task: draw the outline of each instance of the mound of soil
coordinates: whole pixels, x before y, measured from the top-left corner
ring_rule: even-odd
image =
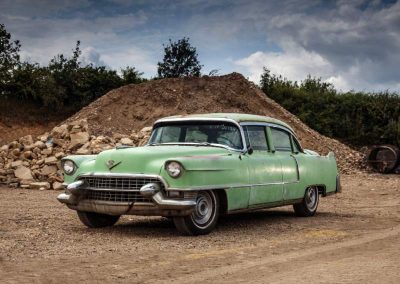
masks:
[[[23,101],[15,99],[7,99],[1,98],[0,103],[0,145],[7,144],[14,140],[27,135],[37,136],[51,130],[55,126],[70,116],[74,112],[68,111],[61,113],[49,112],[47,108],[41,107],[35,103]]]
[[[155,120],[167,116],[180,114],[223,112],[248,113],[269,116],[284,121],[293,127],[297,134],[303,147],[314,150],[322,154],[326,154],[330,151],[335,152],[342,173],[349,173],[361,168],[361,154],[336,140],[324,136],[313,130],[303,123],[296,117],[267,96],[254,84],[250,82],[237,72],[228,75],[216,77],[188,78],[172,78],[152,81],[136,85],[128,85],[111,91],[86,107],[68,119],[66,123],[80,119],[88,119],[90,134],[111,136],[115,133],[128,134],[135,130],[139,130],[146,126],[150,126]]]

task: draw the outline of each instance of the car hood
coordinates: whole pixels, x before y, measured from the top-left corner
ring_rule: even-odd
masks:
[[[231,151],[223,148],[207,146],[198,146],[167,145],[163,146],[150,146],[126,148],[109,150],[102,152],[96,157],[95,164],[95,171],[98,172],[124,173],[155,174],[159,174],[166,160],[181,159],[186,159],[190,158],[197,159],[216,159],[222,156],[231,154]]]

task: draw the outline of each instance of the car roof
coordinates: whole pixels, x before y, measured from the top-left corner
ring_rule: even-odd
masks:
[[[282,121],[277,119],[266,116],[256,115],[251,114],[233,113],[207,113],[203,114],[199,114],[181,115],[171,116],[160,119],[155,122],[155,124],[161,122],[172,120],[187,119],[191,119],[196,120],[197,118],[202,120],[207,119],[228,119],[236,121],[237,123],[246,122],[256,122],[269,123],[279,125],[285,127],[294,132],[292,128],[289,125]]]

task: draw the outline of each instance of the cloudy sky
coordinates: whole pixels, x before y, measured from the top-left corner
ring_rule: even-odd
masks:
[[[369,91],[384,90],[400,91],[400,2],[375,0],[370,1],[358,0],[331,1],[327,0],[301,1],[231,0],[180,0],[176,1],[136,0],[101,0],[97,1],[85,0],[0,0],[0,21],[14,37],[22,41],[22,54],[24,59],[45,64],[57,53],[71,54],[77,40],[81,40],[83,52],[82,61],[105,65],[116,70],[127,65],[134,66],[149,78],[156,75],[156,67],[163,55],[162,44],[187,36],[198,51],[199,59],[204,66],[203,74],[217,68],[220,74],[239,72],[258,83],[263,66],[292,80],[302,80],[309,74],[330,82],[343,91],[352,89]]]

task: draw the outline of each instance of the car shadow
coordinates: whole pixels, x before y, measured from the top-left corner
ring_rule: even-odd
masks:
[[[293,211],[289,210],[275,209],[265,209],[252,212],[240,213],[221,216],[219,223],[215,231],[210,236],[214,236],[220,234],[234,234],[238,232],[242,234],[248,231],[254,234],[254,230],[262,228],[262,231],[269,230],[273,231],[277,229],[285,229],[289,230],[297,225],[301,226],[305,221],[308,222],[318,223],[318,220],[334,218],[335,220],[339,217],[346,218],[353,217],[353,215],[338,214],[331,212],[320,212],[311,218],[302,218],[295,215]],[[124,216],[117,224],[112,227],[97,229],[89,229],[100,232],[124,235],[133,235],[140,238],[157,237],[161,238],[175,236],[182,236],[175,228],[173,221],[169,218],[159,217]]]

